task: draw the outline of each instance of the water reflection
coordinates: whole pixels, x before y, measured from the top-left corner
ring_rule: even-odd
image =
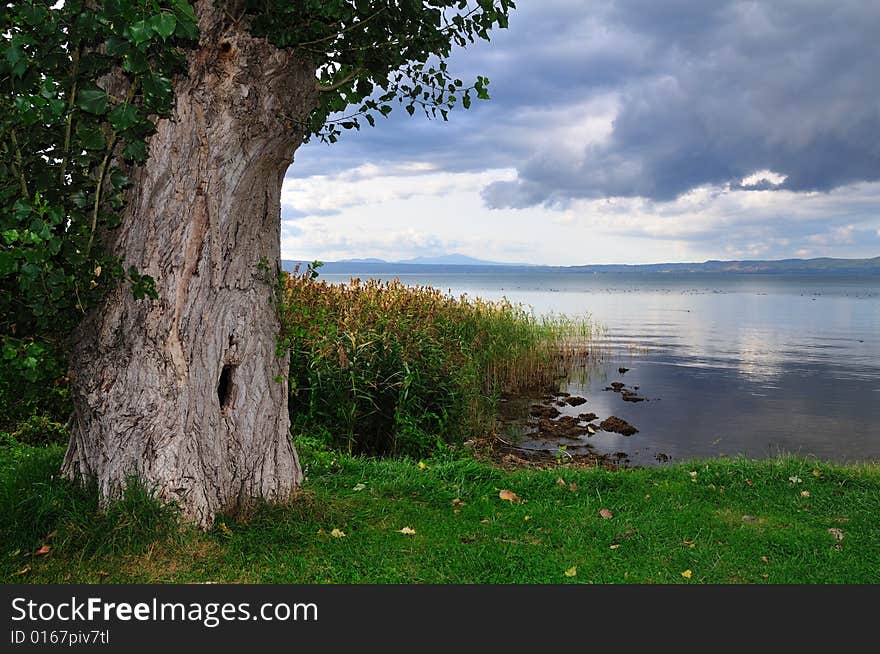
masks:
[[[564,390],[589,399],[585,407],[559,408],[567,416],[590,410],[602,419],[613,414],[635,425],[640,432],[628,437],[601,431],[566,444],[569,452],[581,447],[608,453],[626,451],[633,464],[656,465],[658,454],[679,459],[738,454],[759,457],[788,452],[842,461],[880,459],[880,282],[877,278],[839,277],[612,275],[506,272],[476,275],[449,274],[428,276],[400,275],[400,280],[497,300],[503,297],[532,306],[536,313],[588,314],[607,328],[603,361],[593,370],[577,371]],[[601,390],[614,380],[638,387],[648,402],[623,402],[620,394]],[[553,448],[555,444],[525,437],[526,446]],[[616,371],[621,366],[631,368],[623,377]]]

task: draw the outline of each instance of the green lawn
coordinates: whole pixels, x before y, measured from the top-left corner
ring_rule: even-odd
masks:
[[[173,513],[137,493],[108,514],[97,514],[94,494],[51,477],[60,461],[61,448],[0,447],[0,546],[4,582],[162,582],[359,583],[880,583],[880,466],[843,466],[792,458],[761,461],[730,459],[615,472],[566,468],[503,471],[464,455],[449,454],[423,461],[359,459],[300,445],[307,476],[301,498],[291,507],[260,507],[244,517],[220,519],[209,534],[177,526]],[[513,501],[501,499],[500,491],[514,492]],[[43,544],[50,546],[48,554],[34,555]]]

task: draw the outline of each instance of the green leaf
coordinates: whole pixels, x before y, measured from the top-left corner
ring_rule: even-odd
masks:
[[[123,156],[128,159],[133,160],[139,163],[146,161],[148,154],[147,146],[144,140],[136,140],[129,143],[124,149]]]
[[[177,23],[177,19],[173,14],[167,13],[163,13],[150,18],[150,25],[155,32],[162,37],[163,41],[165,40],[173,34]]]
[[[106,112],[108,99],[106,92],[101,89],[95,87],[80,90],[78,96],[78,106],[83,110],[89,113],[99,115]]]
[[[118,131],[123,131],[127,129],[138,122],[138,112],[135,106],[128,104],[120,104],[113,109],[108,115],[108,119],[113,126]]]
[[[151,25],[145,20],[141,20],[131,24],[128,28],[129,34],[133,42],[139,45],[149,40],[153,32]]]
[[[82,147],[88,150],[100,150],[106,147],[104,135],[101,129],[96,127],[87,127],[77,126],[76,133]]]
[[[0,250],[0,275],[7,275],[16,271],[17,263],[15,258],[12,252]]]

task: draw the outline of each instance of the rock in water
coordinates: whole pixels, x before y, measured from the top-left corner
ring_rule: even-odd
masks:
[[[629,436],[639,432],[636,428],[624,420],[615,416],[611,416],[600,423],[600,429],[606,431],[618,433],[625,436]]]

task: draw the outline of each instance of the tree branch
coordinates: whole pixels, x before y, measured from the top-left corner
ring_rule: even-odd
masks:
[[[331,92],[337,90],[357,77],[364,69],[358,68],[341,80],[337,82],[327,86],[320,84],[320,82],[316,83],[316,90],[320,92]]]

